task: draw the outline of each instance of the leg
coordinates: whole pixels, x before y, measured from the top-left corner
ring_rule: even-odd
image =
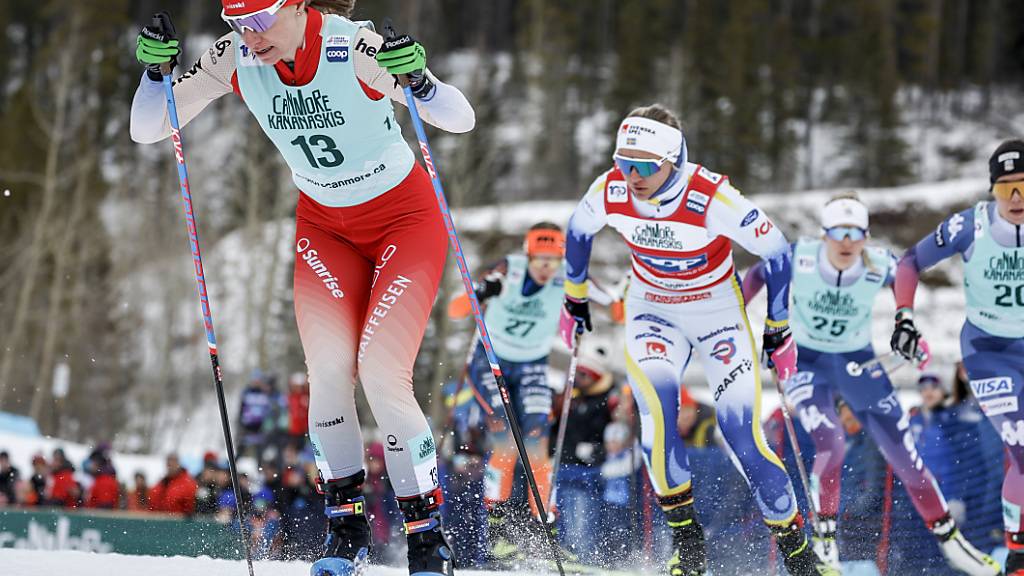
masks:
[[[826,359],[827,355],[801,348],[799,352],[800,373],[786,385],[786,395],[789,401],[795,405],[801,426],[811,435],[815,448],[814,462],[811,474],[812,493],[819,516],[834,520],[838,514],[842,466],[845,455],[845,435],[835,408],[835,395],[828,378],[829,370],[820,369],[814,359]]]
[[[798,357],[800,372],[786,384],[786,398],[793,404],[801,425],[810,435],[814,443],[815,451],[810,481],[811,498],[816,509],[818,524],[814,531],[814,547],[820,558],[834,568],[839,568],[839,558],[836,537],[842,468],[846,450],[845,435],[835,408],[835,398],[832,380],[835,373],[832,369],[837,356],[800,347]]]
[[[314,223],[315,208],[304,195],[299,202],[296,232],[297,255],[294,270],[294,299],[297,323],[308,366],[310,387],[309,434],[323,485],[329,528],[322,559],[313,565],[313,574],[342,574],[361,562],[369,552],[371,532],[364,510],[363,483],[365,479],[362,438],[355,408],[354,388],[357,334],[368,292],[371,265],[350,246]],[[334,288],[328,287],[322,279],[342,275]]]
[[[916,510],[939,541],[940,548],[951,566],[972,575],[998,575],[998,564],[967,541],[959,531],[936,481],[921,459],[910,430],[909,415],[902,410],[888,377],[884,372],[876,378],[868,374],[842,380],[840,391],[865,427],[887,461],[901,480]],[[870,349],[847,355],[848,360],[862,362],[874,355]]]
[[[787,570],[795,576],[806,576],[835,573],[832,569],[823,564],[811,547],[803,531],[803,520],[798,509],[794,491],[784,466],[765,441],[761,424],[761,368],[758,361],[754,337],[747,318],[738,282],[734,279],[719,291],[718,297],[687,305],[687,336],[702,360],[714,398],[719,425],[736,463],[751,489],[764,521],[774,535]]]
[[[355,404],[355,368],[359,326],[366,306],[371,265],[349,245],[302,216],[304,202],[310,202],[304,197],[300,202],[296,233],[297,255],[294,268],[294,302],[297,324],[306,359],[310,384],[309,433],[319,471],[324,480],[349,477],[363,470],[363,444]],[[337,291],[333,291],[324,284],[323,277],[339,276]]]
[[[969,353],[966,346],[964,363],[969,375],[971,388],[985,414],[1002,438],[1008,464],[1006,468],[1002,489],[1004,526],[1007,546],[1011,550],[1007,560],[1006,573],[1012,575],[1024,574],[1024,520],[1021,515],[1024,508],[1024,365],[1018,352],[1015,356],[987,351]]]
[[[358,344],[358,372],[369,406],[388,441],[385,459],[390,482],[399,499],[428,493],[438,488],[436,453],[434,438],[413,390],[413,367],[437,290],[445,258],[445,236],[439,222],[401,220],[390,225],[376,256],[374,276]]]
[[[703,531],[695,513],[689,464],[684,443],[677,430],[679,387],[682,374],[689,360],[692,350],[681,329],[680,315],[671,307],[654,305],[631,294],[627,301],[626,346],[627,375],[635,394],[641,422],[641,445],[648,474],[660,505],[673,532],[674,555],[667,564],[670,574],[703,574],[706,569],[706,554]]]

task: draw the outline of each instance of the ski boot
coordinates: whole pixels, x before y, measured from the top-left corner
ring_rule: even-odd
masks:
[[[836,516],[819,516],[818,521],[818,528],[813,538],[813,548],[815,552],[821,560],[833,568],[838,570],[840,567],[839,554],[836,535]]]
[[[452,550],[445,537],[441,520],[440,507],[443,501],[443,494],[439,487],[432,491],[418,496],[397,499],[405,520],[405,530],[407,535],[409,572],[411,576],[454,576],[454,556]]]
[[[789,525],[784,527],[774,526],[770,527],[782,556],[787,570],[791,576],[840,576],[840,572],[820,559],[811,546],[803,530],[803,520],[798,514],[795,519]]]
[[[517,524],[512,517],[515,513],[506,502],[497,502],[487,510],[487,534],[489,562],[493,567],[498,568],[509,566],[522,556],[521,550],[516,538],[511,534],[511,528]]]
[[[668,524],[672,530],[673,546],[674,552],[667,565],[667,573],[671,576],[703,576],[707,571],[706,547],[703,529],[697,518],[692,496],[692,492],[688,491],[681,495],[659,498],[659,503],[663,508]]]
[[[328,519],[328,530],[323,557],[311,566],[310,576],[359,576],[365,574],[367,567],[367,556],[372,543],[370,526],[365,514],[365,497],[361,494],[366,472],[361,471],[354,475],[318,483],[317,488],[325,496],[325,513]]]
[[[947,515],[932,523],[929,527],[938,540],[940,548],[950,566],[972,576],[998,576],[1002,571],[1002,566],[986,554],[976,549],[960,532],[951,516]]]
[[[1024,576],[1024,532],[1006,533],[1006,542],[1009,552],[1006,561],[1005,572],[1006,576]]]

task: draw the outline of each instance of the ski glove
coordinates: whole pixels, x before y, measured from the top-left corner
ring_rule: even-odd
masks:
[[[912,314],[908,311],[898,311],[896,318],[896,325],[890,342],[892,350],[907,360],[915,360],[918,354],[919,346],[921,335],[914,324]]]
[[[136,55],[139,62],[145,65],[148,77],[152,80],[158,82],[162,81],[162,67],[168,64],[171,71],[177,65],[179,56],[181,52],[180,43],[176,36],[175,30],[168,13],[164,11],[154,15],[153,23],[143,28],[138,36]]]
[[[426,53],[424,47],[408,35],[402,35],[385,41],[377,53],[376,58],[379,65],[389,73],[397,76],[406,75],[414,96],[421,99],[429,96],[433,88],[433,84],[425,73],[426,63]]]
[[[785,382],[797,374],[797,349],[788,325],[781,328],[767,329],[763,337],[763,351],[767,358],[767,364],[769,368],[774,368],[778,378],[781,382]]]
[[[479,301],[482,302],[501,293],[504,275],[495,271],[485,276],[482,283],[478,283],[475,289],[476,295]]]
[[[589,307],[589,301],[586,299],[579,299],[568,296],[566,296],[559,323],[559,331],[563,341],[570,350],[573,346],[573,336],[574,332],[580,331],[584,328],[588,331],[593,331]]]

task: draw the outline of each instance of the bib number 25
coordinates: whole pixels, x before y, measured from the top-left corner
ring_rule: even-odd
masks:
[[[328,136],[320,134],[309,136],[308,140],[305,136],[299,136],[290,142],[293,145],[300,147],[309,162],[313,168],[333,168],[341,165],[344,161],[344,157],[340,150],[338,149],[334,140]]]

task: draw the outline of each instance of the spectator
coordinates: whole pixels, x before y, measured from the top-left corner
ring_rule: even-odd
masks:
[[[220,483],[219,465],[216,454],[208,451],[204,456],[202,469],[197,477],[196,514],[215,514],[218,509],[218,505],[221,488]]]
[[[48,505],[48,485],[50,481],[48,465],[44,457],[40,454],[33,455],[32,464],[33,471],[29,482],[30,488],[25,497],[25,505],[38,506]]]
[[[52,481],[49,500],[51,505],[73,508],[81,507],[82,502],[82,490],[75,477],[75,469],[65,456],[63,449],[58,448],[53,451],[51,467]]]
[[[228,479],[224,482],[224,486],[220,493],[218,504],[217,520],[222,523],[235,525],[235,521],[237,513],[237,507],[235,494],[233,488],[230,483],[230,476],[225,473]],[[251,484],[248,474],[243,472],[238,472],[238,486],[241,496],[243,504],[246,510],[252,510],[252,496],[250,488]]]
[[[158,512],[162,512],[189,515],[194,514],[196,505],[197,484],[188,471],[181,467],[180,462],[176,454],[171,454],[166,458],[167,474],[150,492],[150,501],[151,509]]]
[[[119,507],[120,497],[120,487],[116,475],[116,471],[110,458],[104,450],[95,454],[87,461],[87,471],[94,479],[89,489],[86,501],[86,507],[93,508],[113,509]]]
[[[288,433],[290,445],[301,451],[305,444],[306,435],[308,431],[309,389],[306,372],[297,372],[291,375],[289,382],[288,407]]]
[[[142,471],[136,471],[134,475],[134,486],[132,490],[128,492],[126,500],[126,509],[133,511],[145,511],[151,509],[150,502],[150,490],[145,476]]]
[[[635,501],[633,493],[633,479],[639,463],[635,457],[635,437],[629,425],[617,421],[609,424],[604,431],[605,460],[601,467],[601,475],[604,481],[600,530],[602,541],[600,545],[602,564],[610,566],[622,566],[624,561],[629,557],[633,545],[631,531]]]
[[[286,560],[311,560],[315,558],[322,540],[323,510],[323,498],[318,494],[313,482],[317,473],[315,465],[312,465],[312,476],[308,475],[298,458],[298,452],[293,445],[284,450],[284,470],[282,474],[282,487],[279,508],[282,512],[281,533],[283,544],[281,559]]]
[[[15,488],[19,480],[19,470],[11,465],[9,455],[6,451],[0,451],[0,506],[17,504],[16,492]]]
[[[698,448],[705,448],[709,446],[718,444],[716,433],[717,429],[715,412],[713,407],[695,400],[684,386],[680,386],[680,405],[677,420],[677,431],[687,447]]]
[[[253,456],[259,459],[267,440],[265,428],[269,419],[273,416],[274,409],[269,377],[256,368],[252,373],[249,386],[242,392],[239,413],[239,426],[241,436],[238,443],[238,457]]]
[[[560,511],[560,534],[564,545],[584,562],[600,562],[600,531],[593,526],[600,523],[603,485],[600,470],[606,459],[605,442],[605,430],[616,418],[620,400],[620,392],[614,385],[612,374],[606,369],[607,351],[601,346],[587,346],[585,342],[581,351],[571,399],[569,417],[557,480],[557,507]],[[557,420],[551,432],[556,435],[562,410],[561,404],[563,395],[559,394],[555,400],[553,408]]]

